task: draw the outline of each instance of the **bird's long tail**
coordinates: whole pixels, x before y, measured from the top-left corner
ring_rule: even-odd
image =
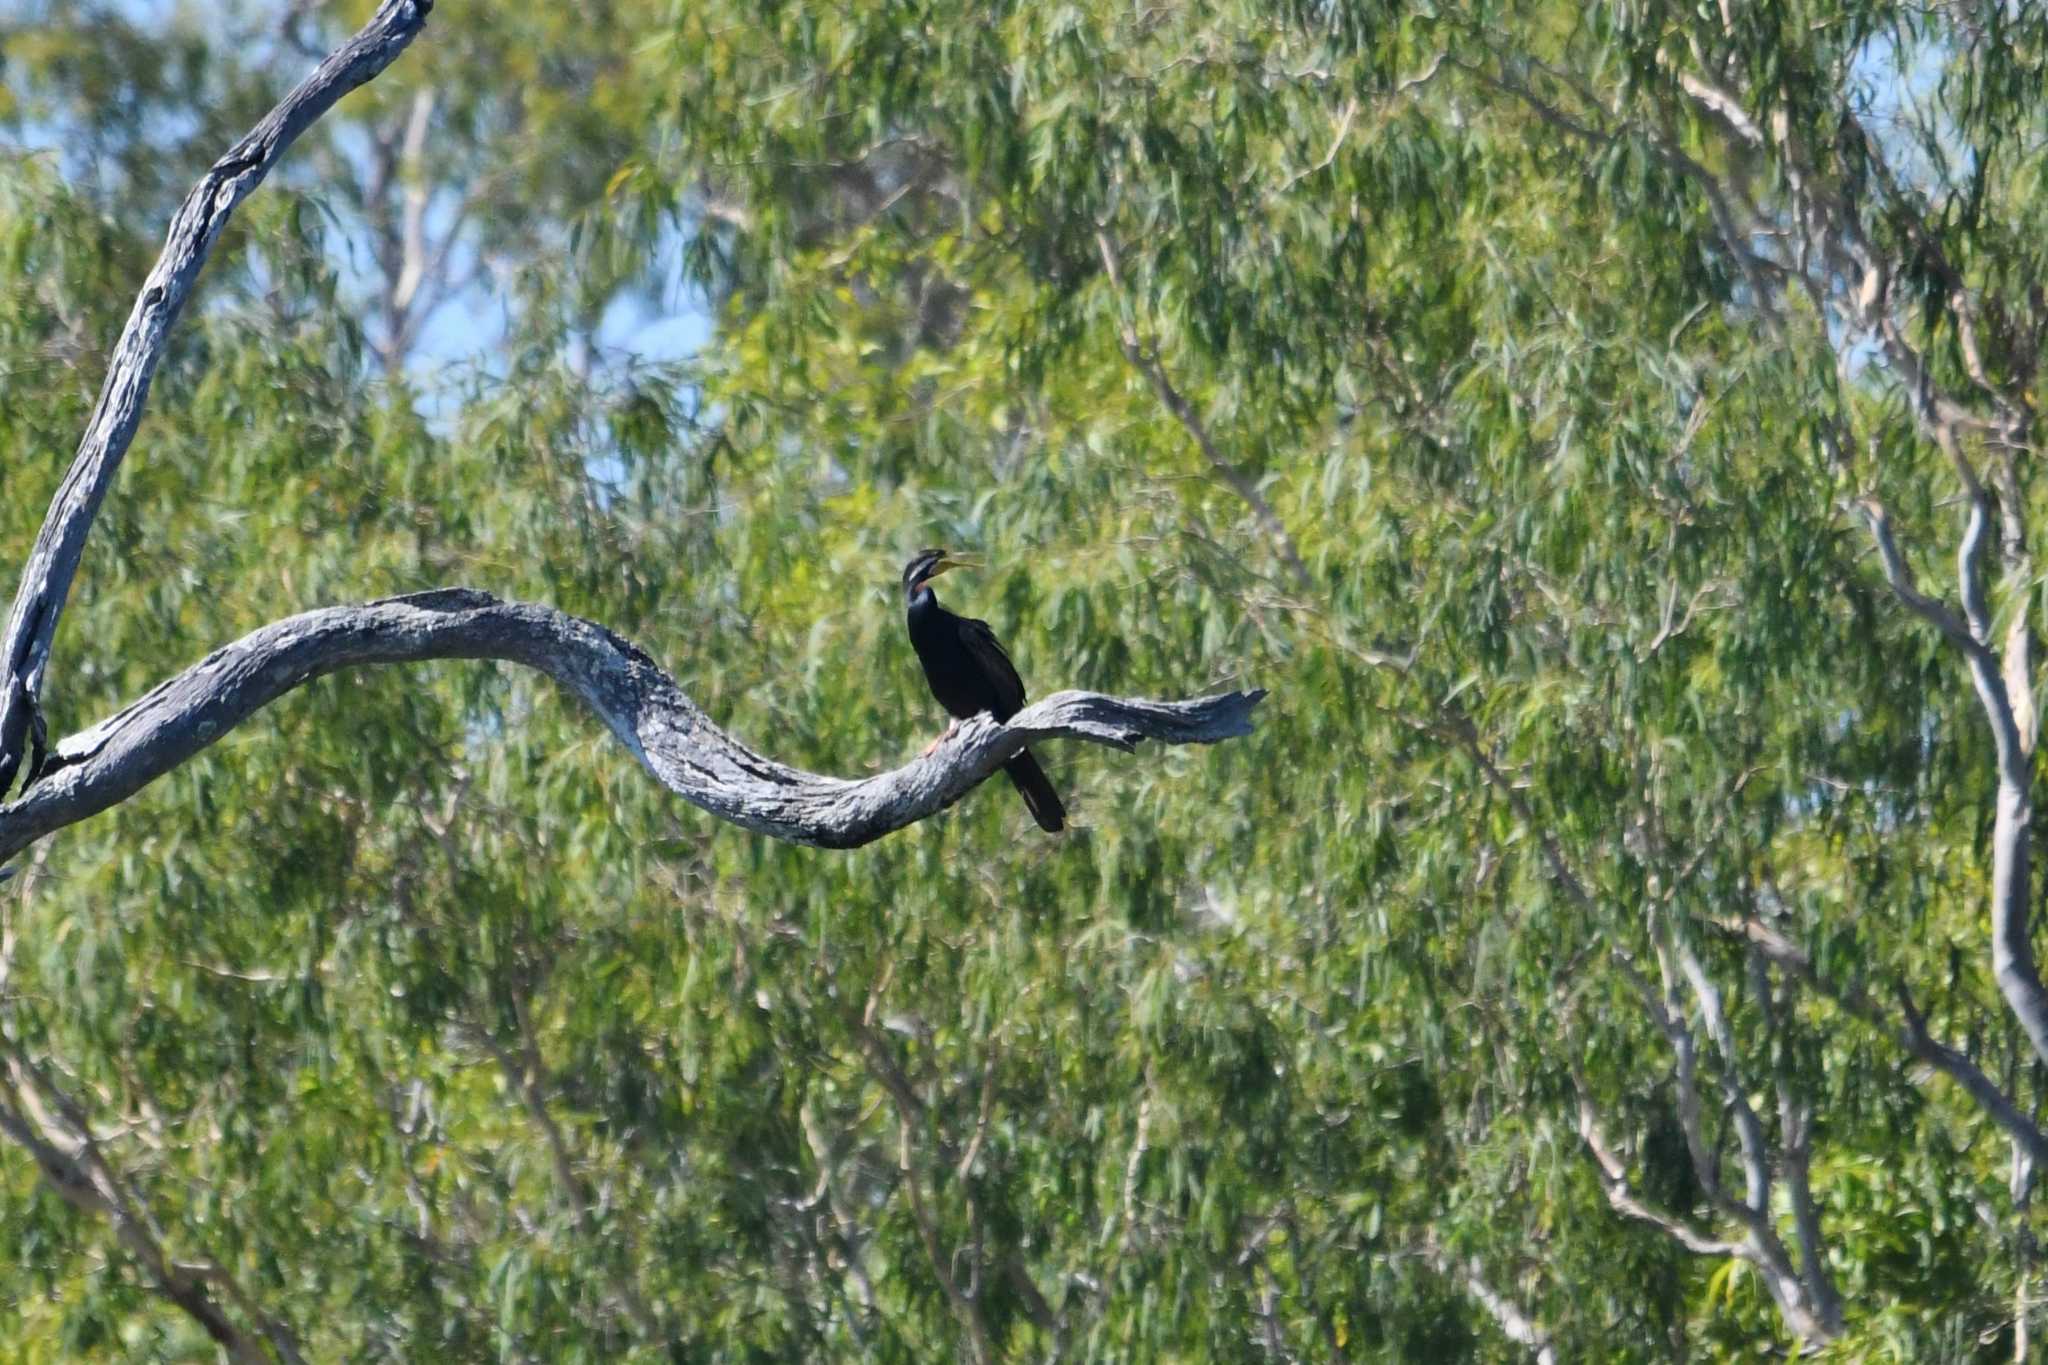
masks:
[[[1027,748],[1006,764],[1004,770],[1022,795],[1036,822],[1047,832],[1059,832],[1065,825],[1065,811],[1060,798],[1032,753]]]

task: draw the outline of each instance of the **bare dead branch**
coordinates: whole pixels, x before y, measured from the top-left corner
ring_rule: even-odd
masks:
[[[202,176],[174,215],[163,251],[146,279],[117,342],[96,405],[71,466],[54,497],[22,575],[0,645],[0,797],[11,788],[30,739],[54,635],[96,514],[135,432],[171,328],[193,288],[209,252],[240,202],[259,185],[292,142],[346,94],[376,77],[401,54],[423,27],[434,0],[384,0],[366,26],[332,53]]]
[[[963,723],[932,754],[863,781],[815,775],[768,759],[721,730],[645,652],[601,626],[540,606],[504,602],[481,591],[446,589],[358,605],[316,609],[264,627],[216,652],[106,720],[55,745],[45,778],[0,811],[0,860],[12,856],[34,840],[114,805],[211,744],[265,704],[312,679],[352,666],[455,658],[502,659],[544,672],[590,705],[628,749],[665,787],[709,812],[756,832],[815,847],[849,848],[867,843],[952,805],[1029,743],[1067,737],[1129,751],[1146,739],[1172,744],[1206,743],[1251,733],[1251,713],[1264,691],[1230,692],[1190,701],[1163,702],[1070,691],[1043,698],[1003,724],[985,715]]]

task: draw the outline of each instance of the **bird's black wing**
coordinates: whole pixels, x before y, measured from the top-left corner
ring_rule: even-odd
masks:
[[[1026,692],[1015,666],[986,621],[960,617],[959,636],[967,660],[984,685],[995,718],[1007,721],[1023,707]],[[1018,789],[1039,826],[1049,832],[1058,832],[1065,826],[1066,814],[1061,799],[1030,751],[1026,748],[1004,766],[1007,774]]]
[[[960,635],[963,646],[986,682],[993,712],[998,720],[1007,720],[1023,706],[1026,694],[1023,682],[1013,663],[987,623],[979,619],[961,618]]]

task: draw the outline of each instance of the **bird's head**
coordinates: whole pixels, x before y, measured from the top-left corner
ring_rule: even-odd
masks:
[[[903,572],[902,583],[907,598],[914,596],[925,587],[929,580],[953,568],[962,567],[978,567],[970,556],[952,556],[942,548],[922,550],[909,561]]]

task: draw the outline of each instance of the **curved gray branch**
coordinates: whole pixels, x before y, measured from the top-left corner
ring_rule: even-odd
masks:
[[[0,644],[0,797],[9,790],[31,739],[40,748],[38,703],[52,640],[96,514],[134,435],[171,327],[191,292],[211,248],[239,203],[260,184],[287,148],[343,96],[379,75],[411,43],[426,21],[435,0],[384,0],[366,26],[332,53],[201,177],[173,217],[162,253],[144,283],[118,339],[90,421],[71,466],[54,497],[22,575]]]
[[[542,671],[590,705],[631,752],[666,788],[713,814],[759,833],[802,844],[840,849],[863,845],[953,804],[1031,741],[1066,737],[1128,750],[1145,738],[1171,744],[1204,743],[1249,734],[1262,689],[1178,702],[1121,699],[1076,690],[1049,695],[1002,724],[986,714],[965,722],[933,752],[892,771],[856,781],[817,775],[768,759],[721,730],[645,652],[602,626],[541,606],[509,602],[469,589],[446,589],[363,604],[314,610],[268,625],[215,652],[113,716],[56,744],[42,780],[0,811],[0,861],[43,836],[115,805],[211,744],[265,704],[311,679],[351,666],[452,658],[503,659]]]

